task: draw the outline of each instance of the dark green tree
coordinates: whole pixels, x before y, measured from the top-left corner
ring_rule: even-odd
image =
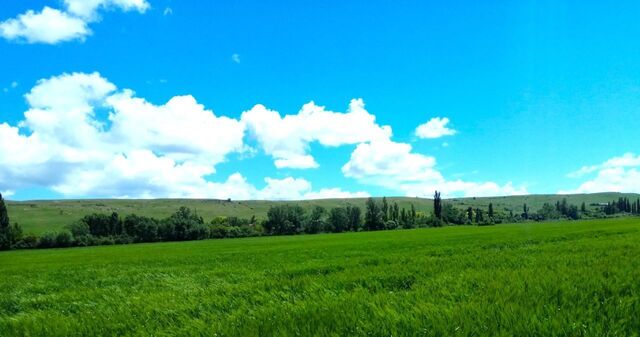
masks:
[[[349,221],[347,212],[346,212],[345,208],[339,207],[335,207],[330,210],[328,222],[330,227],[330,231],[335,233],[342,232],[348,229],[349,225]]]
[[[442,219],[442,203],[440,193],[437,191],[435,191],[434,198],[433,203],[434,201],[434,216],[438,219]]]
[[[382,219],[386,224],[386,222],[389,218],[389,206],[386,197],[383,197],[382,202],[381,213],[382,211]]]
[[[523,205],[523,212],[522,216],[524,219],[528,219],[529,217],[529,210],[525,202]]]
[[[12,235],[12,230],[11,230],[9,217],[6,205],[4,199],[0,193],[0,250],[5,250],[10,249],[13,240]]]
[[[482,210],[479,208],[476,209],[475,222],[479,224],[480,224],[484,221],[483,214]]]
[[[310,215],[304,228],[305,232],[309,234],[313,234],[318,233],[324,230],[326,226],[324,219],[326,213],[326,209],[321,206],[315,206]]]
[[[586,213],[586,206],[585,202],[582,202],[581,205],[581,209],[580,209],[582,213]]]
[[[579,215],[577,206],[573,205],[569,205],[567,208],[567,211],[566,216],[571,219],[576,220],[579,218]]]
[[[359,207],[355,206],[348,205],[346,208],[347,215],[349,223],[348,230],[353,231],[357,231],[361,229],[362,225],[362,221],[361,210]]]
[[[413,228],[415,226],[417,217],[417,213],[414,205],[412,204],[411,203],[410,221],[411,228]]]
[[[165,219],[163,225],[166,229],[171,227],[171,231],[165,230],[164,234],[169,237],[164,237],[165,240],[177,241],[188,240],[195,240],[207,238],[207,228],[204,224],[204,220],[194,211],[186,207],[182,206],[173,214],[169,217]],[[112,220],[115,224],[115,220],[118,216],[114,212],[115,216],[112,216]]]
[[[379,230],[384,228],[384,223],[382,219],[382,213],[380,208],[373,198],[369,197],[366,203],[365,222],[365,230]]]
[[[493,218],[494,216],[494,211],[492,203],[489,203],[488,210],[488,216],[489,218]]]
[[[303,208],[298,205],[293,205],[284,204],[282,205],[272,206],[267,213],[267,220],[264,224],[264,227],[267,233],[279,235],[286,234],[296,234],[300,233],[304,230],[303,226],[305,213]]]
[[[399,217],[400,213],[398,204],[395,201],[394,203],[391,210],[391,220],[395,221],[396,223],[399,221]]]
[[[468,207],[466,212],[467,214],[467,218],[469,222],[473,222],[473,211],[472,207]]]
[[[407,213],[404,207],[403,207],[400,214],[400,218],[399,225],[404,228],[408,227],[409,223]]]

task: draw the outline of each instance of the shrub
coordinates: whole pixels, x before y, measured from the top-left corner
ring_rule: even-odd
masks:
[[[51,248],[56,247],[57,232],[46,232],[41,235],[38,242],[38,247],[41,248]]]
[[[90,235],[90,229],[88,224],[84,221],[80,220],[75,222],[70,225],[69,224],[69,229],[72,234],[74,238]]]
[[[85,235],[74,236],[74,245],[83,247],[86,246],[91,246],[96,244],[96,241],[94,237],[89,234]]]
[[[398,225],[396,221],[392,220],[387,220],[385,224],[385,228],[388,229],[394,229],[398,228]]]
[[[61,231],[56,234],[55,242],[56,246],[57,247],[68,247],[72,245],[73,241],[73,239],[71,233],[67,231]]]
[[[24,235],[22,239],[17,242],[14,246],[15,248],[20,249],[36,248],[38,245],[38,238],[36,235],[32,234],[26,234],[28,235]]]

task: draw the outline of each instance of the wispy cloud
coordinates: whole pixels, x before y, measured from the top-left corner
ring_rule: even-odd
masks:
[[[563,194],[607,192],[611,191],[620,192],[635,192],[640,191],[640,155],[636,155],[632,153],[627,153],[621,156],[612,158],[598,165],[584,166],[578,170],[566,175],[571,178],[580,178],[587,175],[595,174],[595,176],[581,183],[580,186],[572,190],[562,190],[557,193]]]
[[[231,59],[234,63],[239,64],[241,62],[240,57],[240,55],[236,53],[234,53],[233,55],[232,53]]]

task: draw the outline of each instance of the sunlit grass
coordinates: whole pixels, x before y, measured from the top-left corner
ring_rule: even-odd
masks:
[[[46,250],[0,252],[0,336],[6,336],[123,336],[127,335],[154,336],[198,335],[224,336],[639,336],[640,323],[640,218],[607,220],[431,229],[219,240]]]

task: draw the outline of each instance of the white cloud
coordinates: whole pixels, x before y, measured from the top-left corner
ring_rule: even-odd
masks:
[[[233,62],[239,64],[241,60],[240,59],[240,55],[236,53],[235,53],[233,54],[232,54],[231,58]]]
[[[64,0],[66,10],[61,10],[45,6],[40,13],[30,9],[14,18],[8,19],[0,23],[0,36],[8,40],[30,43],[54,44],[74,40],[82,41],[93,33],[87,25],[100,19],[98,11],[102,9],[117,9],[125,11],[135,10],[143,14],[149,7],[149,3],[144,0]]]
[[[67,11],[72,14],[90,21],[94,21],[98,19],[98,9],[109,9],[113,8],[122,10],[123,11],[130,11],[134,10],[143,13],[150,7],[149,3],[145,0],[64,0]]]
[[[329,147],[358,143],[342,170],[345,176],[366,184],[380,186],[412,196],[430,196],[436,188],[448,196],[464,195],[469,196],[517,194],[527,193],[525,188],[488,182],[449,181],[438,171],[434,157],[414,152],[410,144],[394,142],[390,139],[392,132],[390,126],[379,126],[360,100],[352,100],[347,113],[330,112],[312,103],[304,105],[298,114],[283,116],[260,105],[244,113],[240,120],[217,115],[188,95],[174,97],[159,106],[137,96],[131,89],[121,89],[97,73],[71,73],[40,80],[25,97],[29,107],[19,125],[0,124],[0,190],[14,190],[28,186],[47,187],[66,196],[143,197],[187,197],[247,199],[298,199],[369,196],[366,192],[350,192],[335,188],[313,189],[310,182],[302,178],[265,178],[265,186],[259,189],[252,185],[238,172],[221,182],[209,181],[219,163],[225,162],[230,154],[247,154],[255,151],[243,142],[247,129],[265,152],[274,158],[276,167],[317,167],[317,163],[309,151],[311,141]],[[625,166],[636,163],[637,158],[626,156],[609,161],[603,165]]]
[[[442,178],[439,172],[434,169],[435,163],[435,158],[419,154],[411,153],[412,149],[411,145],[404,143],[399,143],[388,140],[383,140],[367,143],[359,144],[352,153],[349,162],[342,167],[342,171],[346,177],[356,178],[361,180],[366,178],[369,181],[375,181],[377,185],[385,185],[391,188],[401,182],[436,180]]]
[[[342,190],[338,188],[326,188],[320,190],[316,192],[309,192],[305,193],[304,198],[307,199],[329,199],[338,198],[342,199],[347,198],[365,198],[370,196],[370,194],[366,192],[362,191],[358,192],[347,192]]]
[[[215,166],[225,161],[230,153],[244,153],[248,148],[243,143],[245,124],[239,120],[216,115],[199,103],[190,95],[173,97],[164,105],[155,105],[137,96],[129,89],[120,89],[99,74],[71,73],[40,80],[25,97],[29,106],[18,126],[0,123],[0,189],[11,191],[28,186],[47,187],[65,196],[121,197],[138,198],[167,197],[184,197],[248,199],[302,199],[350,196],[364,196],[364,192],[349,193],[336,188],[314,191],[310,182],[304,179],[288,177],[283,179],[265,178],[266,187],[259,189],[252,185],[239,173],[232,174],[223,182],[212,182],[207,178],[215,172]],[[108,116],[106,120],[97,116],[101,113]]]
[[[176,96],[163,105],[154,105],[141,98],[135,97],[131,90],[121,90],[97,73],[89,74],[73,73],[42,80],[25,96],[30,107],[17,127],[0,123],[0,187],[12,189],[29,185],[48,186],[65,195],[85,195],[92,192],[101,195],[123,195],[128,193],[135,195],[166,195],[163,185],[170,189],[175,187],[178,193],[187,194],[187,185],[205,182],[203,177],[215,172],[215,165],[225,161],[228,154],[243,151],[244,125],[239,121],[225,117],[219,117],[199,104],[190,96]],[[108,113],[108,124],[96,116],[98,112]]]
[[[87,27],[87,22],[80,18],[72,16],[59,10],[48,7],[45,7],[41,12],[37,12],[30,10],[23,14],[19,15],[15,18],[0,22],[0,36],[8,40],[30,43],[38,43],[53,44],[66,41],[75,40],[84,40],[86,36],[91,35],[91,30]]]
[[[527,194],[526,187],[514,187],[511,182],[501,186],[493,182],[466,182],[461,180],[449,181],[436,169],[436,161],[434,157],[413,153],[411,145],[385,140],[359,144],[353,152],[349,161],[341,168],[346,177],[354,178],[362,183],[380,186],[402,192],[407,196],[430,197],[437,190],[442,191],[443,195],[448,197],[459,196],[491,196],[502,195]]]
[[[5,199],[12,197],[15,193],[14,191],[8,190],[6,191],[0,191],[0,195]]]
[[[171,7],[166,7],[163,12],[164,17],[165,16],[172,15],[173,13],[173,11]]]
[[[562,190],[558,192],[559,194],[582,193],[611,192],[623,192],[636,193],[640,192],[640,155],[636,155],[632,153],[627,153],[622,156],[612,158],[599,165],[585,166],[574,172],[569,173],[568,176],[574,178],[578,178],[595,173],[595,176],[585,181],[578,187],[572,190]]]
[[[265,178],[266,186],[262,189],[256,192],[254,198],[257,199],[284,200],[302,200],[317,199],[340,198],[367,197],[370,195],[365,192],[350,192],[344,191],[338,188],[325,188],[318,191],[313,191],[311,183],[305,179],[288,177],[283,179]]]
[[[173,97],[165,105],[157,106],[152,104],[141,98],[133,97],[134,93],[129,90],[124,90],[109,97],[104,101],[114,110],[108,117],[112,124],[109,136],[112,143],[120,143],[139,148],[146,148],[158,153],[162,153],[175,160],[189,160],[212,165],[222,162],[227,154],[243,151],[244,125],[237,120],[222,116],[218,117],[212,111],[207,110],[190,95]]]
[[[264,151],[275,159],[275,165],[279,168],[296,168],[301,169],[318,167],[317,161],[308,153],[310,143],[317,142],[324,146],[333,147],[348,144],[354,144],[381,139],[388,139],[391,135],[391,128],[387,126],[380,126],[376,123],[375,116],[367,112],[361,99],[352,100],[346,113],[327,111],[324,107],[316,105],[312,102],[304,105],[298,114],[281,116],[277,111],[270,110],[262,105],[256,105],[250,110],[243,113],[241,118]]]
[[[448,128],[447,125],[450,122],[448,118],[434,117],[427,122],[418,126],[415,131],[416,136],[420,138],[428,138],[432,139],[450,135],[454,135],[458,132],[456,130]]]
[[[16,88],[18,86],[18,82],[17,81],[13,81],[10,86],[12,87],[10,88]]]

